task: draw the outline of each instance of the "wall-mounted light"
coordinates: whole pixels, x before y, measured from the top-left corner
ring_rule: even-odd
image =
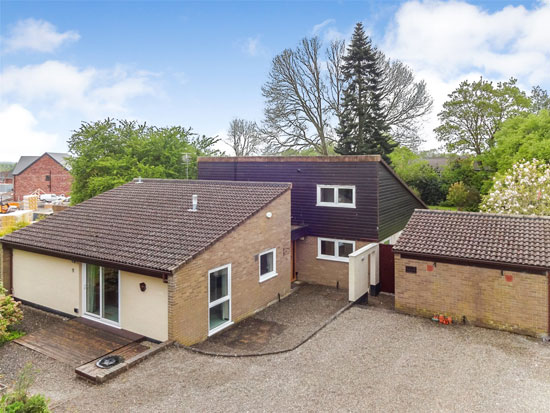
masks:
[[[138,285],[140,286],[140,290],[143,292],[147,291],[146,290],[146,283],[144,282],[142,282]]]
[[[267,211],[266,216],[268,219],[272,218],[273,215],[272,212],[268,212]]]

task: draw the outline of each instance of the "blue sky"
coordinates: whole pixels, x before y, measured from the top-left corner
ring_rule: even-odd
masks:
[[[108,117],[136,119],[160,126],[169,125],[191,126],[197,133],[222,136],[230,120],[236,116],[261,122],[263,109],[261,86],[265,82],[272,57],[286,48],[293,47],[305,36],[316,34],[326,41],[336,38],[348,38],[356,22],[362,21],[376,44],[388,55],[409,64],[419,79],[425,79],[435,100],[434,113],[425,120],[425,149],[438,146],[431,131],[437,123],[436,114],[447,95],[462,79],[484,77],[500,81],[514,75],[525,89],[537,83],[550,90],[550,1],[486,1],[474,2],[408,1],[268,2],[96,1],[32,2],[3,0],[0,4],[0,160],[17,160],[19,156],[66,150],[66,140],[82,121],[91,121]]]

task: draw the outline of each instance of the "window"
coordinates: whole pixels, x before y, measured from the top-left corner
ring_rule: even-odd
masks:
[[[45,181],[51,181],[51,176],[50,175],[46,175],[45,177]]]
[[[266,251],[262,252],[259,256],[259,281],[262,282],[267,280],[277,275],[276,268],[276,248]]]
[[[118,269],[103,267],[92,264],[84,264],[83,291],[83,315],[89,318],[94,318],[106,323],[118,325],[120,317],[120,277]]]
[[[324,259],[337,261],[348,262],[349,260],[348,255],[355,251],[355,241],[350,241],[322,238],[318,238],[318,259]]]
[[[232,324],[231,319],[231,264],[229,264],[209,271],[208,275],[209,293],[209,335],[213,334]]]
[[[405,269],[406,273],[410,273],[415,274],[417,273],[417,267],[413,266],[406,266]]]
[[[355,186],[322,185],[317,185],[317,206],[342,207],[351,208],[355,208]]]

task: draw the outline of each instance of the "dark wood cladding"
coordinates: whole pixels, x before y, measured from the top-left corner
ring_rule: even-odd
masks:
[[[215,161],[199,161],[198,171],[199,179],[274,182],[292,182],[292,223],[298,225],[307,223],[310,235],[344,239],[378,241],[378,213],[377,168],[380,163],[375,161],[337,162],[334,158],[327,162],[313,162],[309,160],[291,161],[262,159],[262,161],[251,161],[227,159],[220,158]],[[321,207],[316,206],[317,184],[340,185],[356,185],[356,208]]]
[[[380,241],[403,229],[409,220],[415,209],[420,208],[427,208],[410,191],[407,187],[390,172],[384,164],[378,162],[379,196],[379,233]]]

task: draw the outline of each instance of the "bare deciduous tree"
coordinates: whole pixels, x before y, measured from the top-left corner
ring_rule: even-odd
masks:
[[[322,44],[316,36],[310,39],[305,38],[295,50],[287,49],[273,59],[268,81],[262,88],[262,93],[266,100],[265,117],[263,135],[270,151],[278,151],[291,148],[296,149],[314,148],[317,152],[324,155],[328,155],[330,145],[333,141],[333,135],[329,121],[331,114],[325,81],[324,69],[319,54]]]
[[[232,148],[236,156],[249,156],[257,153],[261,142],[259,129],[256,122],[244,120],[246,119],[235,118],[230,123],[228,131],[228,137],[225,142]]]

